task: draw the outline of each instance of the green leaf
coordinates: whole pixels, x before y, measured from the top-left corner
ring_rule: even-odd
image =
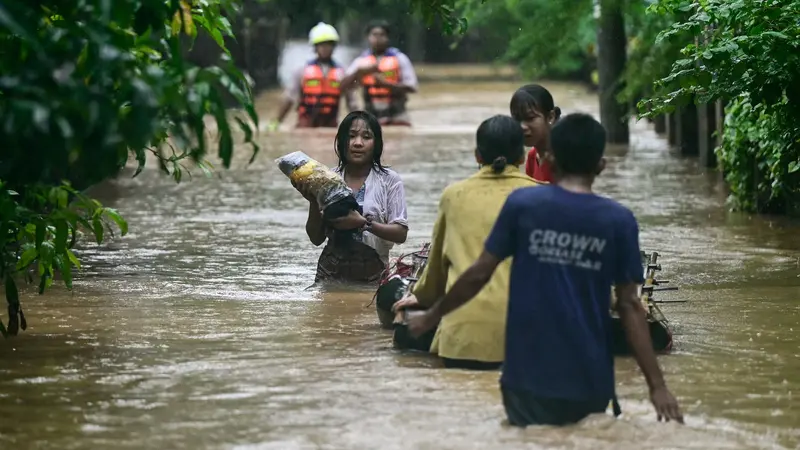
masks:
[[[244,134],[246,143],[252,142],[253,138],[253,130],[251,126],[238,117],[235,118],[235,119],[239,126],[239,127]]]
[[[43,220],[38,220],[35,226],[35,243],[37,250],[40,250],[42,244],[45,238],[47,229],[47,225]]]
[[[17,264],[16,269],[19,270],[23,270],[27,268],[38,256],[38,252],[35,246],[29,245],[23,252]]]
[[[92,228],[98,245],[103,242],[104,234],[104,225],[100,217],[94,217],[92,222],[93,224]]]
[[[49,275],[45,273],[41,275],[38,290],[39,295],[42,295],[45,291],[48,285],[48,283]]]
[[[173,177],[176,183],[180,183],[182,178],[182,171],[179,163],[177,161],[173,163]]]
[[[182,26],[181,11],[179,10],[175,13],[171,23],[171,32],[173,36],[176,36],[180,34]]]
[[[66,220],[62,219],[58,219],[56,222],[55,249],[56,254],[61,254],[67,250],[68,226]]]
[[[67,208],[68,204],[69,192],[63,188],[59,188],[57,191],[57,204],[58,208],[64,209]]]
[[[75,254],[71,250],[67,250],[66,254],[67,254],[68,259],[71,263],[76,269],[80,269],[81,267],[80,261],[78,259]]]
[[[73,286],[72,281],[72,273],[71,268],[72,266],[69,261],[64,259],[63,255],[57,255],[55,259],[57,263],[56,265],[61,273],[64,282],[67,289],[71,290]]]
[[[788,169],[788,173],[794,173],[800,170],[800,162],[796,161],[791,161],[789,164]]]
[[[766,31],[762,33],[765,35],[772,36],[777,38],[785,40],[789,40],[789,37],[783,33],[778,32],[774,31]]]
[[[13,16],[0,2],[0,23],[6,28],[26,41],[30,44],[36,44],[36,41],[32,35],[15,21]]]
[[[230,56],[230,51],[225,44],[223,35],[219,28],[212,27],[208,27],[207,24],[204,28],[206,29],[209,35],[215,42],[219,47],[226,54]],[[195,19],[200,21],[200,18]],[[203,17],[202,19],[204,22],[205,20]]]
[[[121,216],[117,210],[110,208],[105,208],[104,212],[112,221],[116,223],[119,228],[123,237],[125,235],[128,233],[128,224],[125,219]]]

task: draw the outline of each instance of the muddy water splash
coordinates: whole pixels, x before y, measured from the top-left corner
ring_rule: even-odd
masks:
[[[495,449],[536,448],[694,449],[795,448],[800,444],[800,318],[799,225],[784,220],[727,214],[716,178],[699,170],[693,161],[673,157],[649,129],[640,124],[630,148],[611,148],[608,169],[597,187],[632,208],[641,220],[643,247],[663,252],[664,276],[682,289],[663,298],[689,301],[663,306],[676,331],[676,353],[659,359],[687,415],[688,427],[656,423],[641,377],[630,359],[618,359],[618,390],[625,415],[619,420],[600,415],[573,427],[518,430],[504,427],[496,374],[435,370],[435,361],[390,350],[390,336],[378,329],[374,310],[365,308],[371,293],[311,288],[318,251],[304,237],[305,203],[271,161],[299,148],[326,163],[333,163],[333,131],[283,132],[263,136],[264,154],[249,168],[243,152],[230,171],[176,185],[149,170],[134,179],[122,178],[107,187],[106,201],[124,212],[131,223],[132,234],[100,249],[89,245],[82,251],[86,265],[71,294],[57,288],[43,298],[25,295],[30,329],[16,339],[0,342],[0,443],[3,447],[63,449],[103,448],[350,449]],[[406,181],[411,229],[409,243],[394,253],[413,249],[428,239],[442,187],[475,172],[473,133],[479,122],[493,113],[505,113],[512,84],[428,85],[412,99],[414,130],[387,130],[385,157]],[[595,99],[576,86],[549,84],[564,113],[579,110],[595,112]],[[262,114],[271,115],[275,92],[260,99]]]

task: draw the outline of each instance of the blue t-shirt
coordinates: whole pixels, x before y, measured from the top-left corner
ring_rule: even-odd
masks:
[[[613,200],[593,194],[574,193],[557,186],[540,186],[516,190],[508,197],[485,245],[488,252],[502,259],[513,256],[506,333],[506,351],[501,382],[503,387],[526,390],[539,397],[580,401],[611,399],[614,393],[614,369],[610,338],[610,301],[612,284],[643,283],[643,269],[638,238],[638,225],[631,211]]]

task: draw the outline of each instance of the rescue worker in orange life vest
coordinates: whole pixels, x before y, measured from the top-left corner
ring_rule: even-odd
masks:
[[[364,109],[377,117],[382,125],[392,125],[411,126],[410,119],[406,109],[408,94],[417,92],[418,83],[414,68],[408,56],[396,48],[389,46],[390,28],[386,21],[375,21],[368,25],[366,32],[370,48],[357,58],[348,69],[342,85],[343,89],[349,90],[355,82],[363,87]]]
[[[356,109],[355,93],[343,91],[341,86],[344,76],[344,68],[340,66],[331,58],[336,45],[339,41],[339,36],[335,28],[328,24],[321,22],[310,30],[309,37],[309,43],[314,46],[317,57],[298,70],[290,80],[277,118],[269,123],[269,131],[274,131],[285,118],[294,103],[298,103],[298,118],[296,127],[300,128],[317,127],[337,127],[340,98],[344,93],[350,112]]]

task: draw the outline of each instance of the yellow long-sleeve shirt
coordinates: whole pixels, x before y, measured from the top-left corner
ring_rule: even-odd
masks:
[[[468,178],[448,186],[441,196],[437,220],[434,227],[427,265],[413,291],[420,304],[429,306],[444,295],[461,275],[476,261],[508,195],[515,189],[537,185],[534,181],[514,166],[509,166],[501,173],[495,174],[488,165]],[[444,317],[440,324],[430,350],[442,357],[453,359],[465,359],[489,362],[499,362],[504,359],[505,331],[511,261],[509,258],[499,265],[488,284],[468,303]]]

